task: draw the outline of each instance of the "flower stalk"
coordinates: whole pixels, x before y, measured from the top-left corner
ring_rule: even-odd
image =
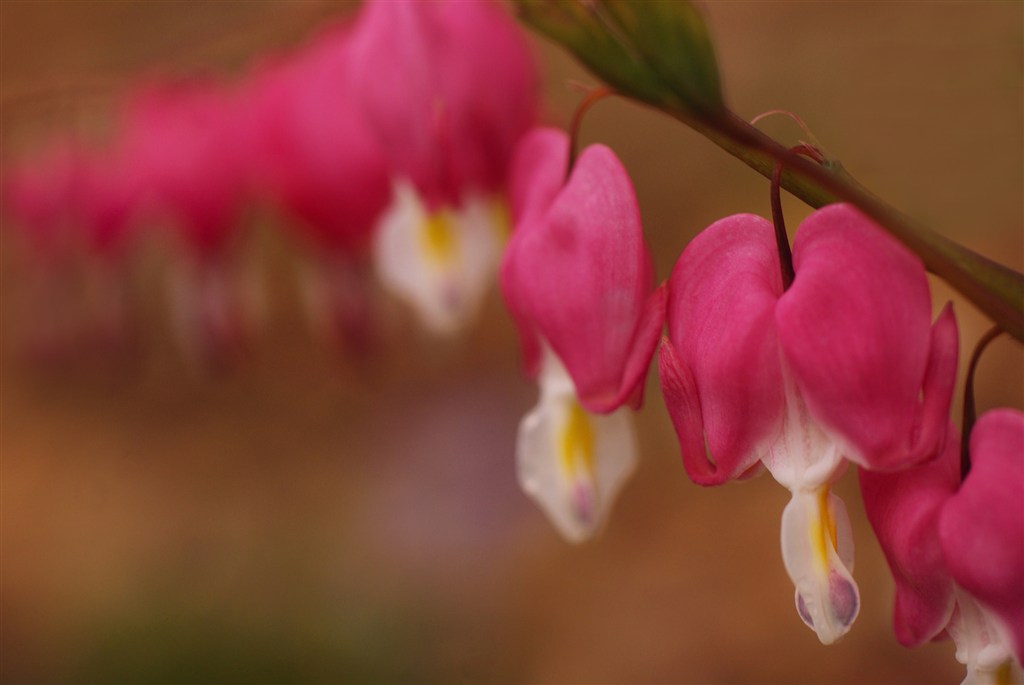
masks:
[[[1010,335],[1024,343],[1024,275],[981,255],[908,217],[862,186],[835,160],[821,166],[803,158],[729,110],[723,100],[711,36],[694,4],[680,0],[653,0],[631,3],[614,0],[515,0],[522,21],[568,49],[619,94],[664,111],[695,130],[770,180],[777,162],[784,164],[779,185],[814,208],[842,201],[852,204],[894,236],[922,259],[927,269],[947,281]]]
[[[976,345],[969,363],[965,381],[962,426],[960,462],[961,479],[965,479],[970,471],[970,462],[969,449],[972,430],[977,418],[976,405],[974,391],[974,379],[977,366],[983,353],[991,342],[1003,332],[999,327],[995,326],[985,333]]]

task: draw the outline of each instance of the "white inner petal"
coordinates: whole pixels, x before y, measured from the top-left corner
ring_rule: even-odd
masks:
[[[989,612],[975,601],[972,596],[961,588],[956,587],[957,609],[947,629],[956,646],[956,659],[968,668],[962,685],[1002,685],[1024,682],[1024,673],[1019,662],[1015,659],[1010,644],[1009,632],[1000,619]]]
[[[517,444],[517,462],[519,481],[524,490],[539,504],[562,535],[571,542],[582,542],[600,530],[622,485],[635,468],[637,451],[631,414],[625,407],[607,415],[594,415],[579,405],[572,380],[553,353],[546,351],[540,376],[541,396],[538,405],[521,421]]]
[[[786,388],[786,413],[780,435],[770,446],[762,462],[777,481],[792,491],[801,490],[815,490],[826,483],[833,482],[840,474],[845,465],[839,445],[811,418],[806,404],[794,381],[784,372]]]
[[[375,236],[374,258],[378,274],[385,288],[410,305],[428,329],[437,334],[454,334],[465,328],[474,318],[495,276],[508,228],[499,201],[479,196],[467,196],[461,208],[444,208],[430,214],[410,182],[399,180],[394,185],[393,203],[381,219]]]
[[[844,635],[850,628],[859,612],[859,590],[851,574],[853,567],[853,547],[851,526],[845,506],[841,500],[830,492],[827,485],[813,491],[796,491],[783,513],[781,541],[784,564],[795,587],[795,597],[798,613],[805,623],[815,631],[823,644],[830,644]]]

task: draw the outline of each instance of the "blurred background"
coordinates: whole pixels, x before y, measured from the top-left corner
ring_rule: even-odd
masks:
[[[637,422],[643,460],[599,539],[577,548],[565,544],[514,481],[516,426],[537,395],[521,372],[515,333],[495,290],[477,323],[457,341],[440,342],[422,334],[399,305],[389,307],[387,334],[368,358],[341,354],[308,331],[295,283],[297,249],[258,218],[241,250],[245,264],[265,284],[264,325],[245,364],[218,374],[197,374],[181,360],[170,338],[156,247],[143,250],[132,276],[140,306],[145,353],[51,364],[27,360],[17,340],[30,312],[19,298],[23,276],[4,230],[2,263],[0,624],[3,682],[447,682],[914,683],[959,682],[963,672],[948,641],[909,651],[896,644],[891,627],[892,581],[863,513],[852,470],[838,487],[853,517],[863,609],[853,631],[837,645],[824,648],[798,618],[778,547],[779,520],[789,494],[768,477],[707,491],[688,482],[653,372]],[[780,107],[800,114],[823,144],[866,186],[937,230],[1011,267],[1024,269],[1024,5],[1016,3],[715,2],[706,5],[728,100],[741,117]],[[237,75],[262,55],[299,45],[321,25],[356,8],[351,4],[293,0],[253,2],[24,2],[0,2],[0,124],[5,158],[31,149],[56,129],[104,129],[117,93],[139,73],[156,70]],[[711,221],[736,212],[768,213],[768,182],[681,125],[634,104],[609,98],[587,114],[581,138],[611,145],[632,175],[660,278],[666,278],[686,242]],[[530,36],[543,73],[546,120],[565,127],[585,85],[597,83],[558,48]],[[1004,337],[993,344],[977,372],[979,408],[1024,405],[1024,371],[1020,346]],[[952,298],[961,325],[963,363],[989,322],[942,282],[933,279],[934,310]],[[761,125],[786,143],[805,136],[781,116]],[[810,210],[790,197],[785,204],[791,232]]]

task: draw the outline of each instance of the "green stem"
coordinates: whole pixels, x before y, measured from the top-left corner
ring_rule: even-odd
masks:
[[[670,113],[767,178],[771,178],[776,162],[782,162],[785,167],[781,180],[782,187],[814,208],[840,201],[850,202],[886,229],[906,246],[921,257],[927,269],[945,280],[975,304],[1005,331],[1024,343],[1024,275],[982,256],[911,219],[868,191],[839,166],[820,166],[793,152],[728,110],[711,117],[696,118],[690,113],[679,110]]]

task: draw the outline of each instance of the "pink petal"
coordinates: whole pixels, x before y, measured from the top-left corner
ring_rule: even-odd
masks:
[[[649,363],[662,324],[661,301],[656,294],[652,303],[653,275],[650,257],[643,240],[638,206],[628,176],[612,151],[597,144],[583,151],[567,184],[544,214],[531,216],[517,226],[514,244],[510,245],[502,276],[503,292],[517,321],[549,344],[574,381],[581,403],[589,410],[600,413],[612,411],[632,395]]]
[[[174,217],[179,234],[194,251],[206,258],[222,253],[237,230],[249,183],[238,116],[238,101],[234,94],[216,83],[196,80],[152,85],[134,94],[127,106],[125,128],[122,142],[141,183],[145,184],[161,211]]]
[[[299,218],[298,226],[313,237],[321,247],[340,252],[361,252],[367,248],[377,221],[391,200],[391,182],[384,158],[370,134],[370,129],[350,96],[351,87],[344,81],[349,74],[348,27],[343,25],[323,35],[302,53],[283,65],[276,65],[260,74],[252,88],[252,146],[259,151],[255,156],[264,186],[290,213]]]
[[[950,317],[943,318],[936,334],[942,349],[931,351],[930,298],[924,270],[920,260],[849,205],[839,204],[816,211],[799,227],[793,252],[796,277],[791,288],[780,299],[776,312],[779,340],[789,366],[815,419],[842,439],[847,457],[869,468],[894,470],[931,456],[939,449],[955,371],[955,345],[950,342]],[[928,374],[927,416],[918,398]]]
[[[11,167],[4,167],[2,183],[4,209],[31,246],[39,255],[51,255],[68,246],[68,224],[66,217],[69,204],[73,201],[81,170],[80,148],[69,139],[59,138],[49,142],[40,150]]]
[[[531,216],[545,212],[565,183],[570,140],[566,132],[553,128],[535,128],[522,138],[513,157],[508,192],[513,223],[517,225],[528,222]]]
[[[663,283],[646,300],[638,323],[632,345],[632,351],[627,359],[621,383],[622,391],[632,388],[623,398],[633,409],[639,409],[642,403],[645,378],[663,328],[668,295],[667,284]]]
[[[506,305],[517,326],[526,372],[532,377],[538,373],[541,356],[540,344],[527,313],[522,310],[515,296],[514,277],[517,268],[513,265],[520,254],[526,254],[517,246],[526,231],[541,224],[534,220],[545,212],[563,187],[568,157],[569,137],[564,131],[551,128],[538,128],[523,137],[514,155],[509,183],[509,202],[515,229],[507,245],[500,270],[501,287]]]
[[[135,222],[142,190],[136,181],[133,171],[119,154],[94,154],[83,160],[78,182],[79,190],[76,207],[90,243],[90,247],[103,254],[112,255],[123,252],[132,230],[136,227]]]
[[[439,21],[446,29],[447,39],[442,42],[444,68],[440,72],[447,105],[451,161],[458,185],[496,193],[503,188],[517,143],[537,119],[538,101],[538,76],[523,32],[498,3],[488,1],[435,3]]]
[[[940,511],[959,486],[959,448],[955,428],[950,426],[945,448],[939,457],[922,465],[892,473],[875,472],[864,469],[859,470],[860,482],[866,513],[886,557],[896,584],[896,595],[893,614],[896,637],[903,646],[914,647],[933,639],[943,631],[949,622],[954,608],[954,587],[940,547],[938,526]]]
[[[782,288],[772,226],[760,216],[736,215],[717,221],[690,242],[678,261],[669,282],[667,317],[670,346],[663,343],[659,368],[665,400],[680,440],[684,463],[692,480],[705,486],[739,477],[757,464],[764,444],[780,429],[784,405],[783,381],[773,311]]]
[[[955,581],[983,605],[995,613],[1009,629],[1018,660],[1024,658],[1024,525],[1024,413],[1009,408],[987,412],[976,422],[970,440],[971,469],[959,491],[947,502],[939,521],[939,539],[949,568]]]
[[[959,349],[959,334],[951,301],[943,309],[931,329],[928,360],[921,392],[921,402],[915,416],[915,429],[911,439],[911,452],[908,459],[916,463],[926,459],[940,451],[947,434],[948,418],[955,388]]]
[[[442,101],[439,97],[440,66],[436,59],[441,35],[434,19],[433,3],[397,0],[365,2],[352,33],[352,72],[353,95],[358,101],[396,175],[408,177],[431,207],[458,199],[451,185],[449,164],[442,157],[439,136]]]
[[[396,174],[410,178],[430,209],[442,204],[457,206],[466,189],[497,191],[504,183],[515,144],[536,118],[537,98],[536,74],[523,35],[497,4],[486,2],[429,2],[394,0],[367,2],[353,32],[353,87]]]

